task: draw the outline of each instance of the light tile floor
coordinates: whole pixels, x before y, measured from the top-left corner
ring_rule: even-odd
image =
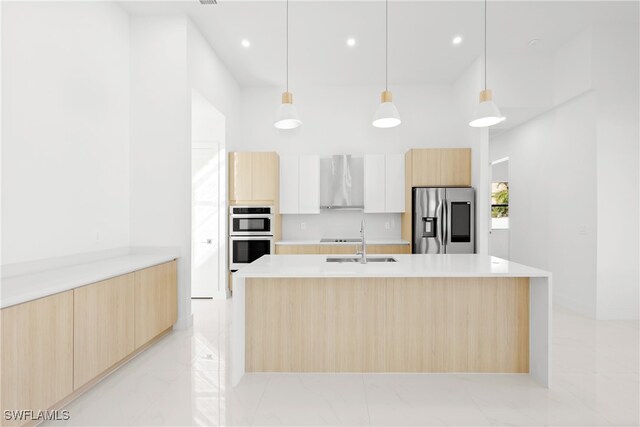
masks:
[[[227,357],[231,303],[206,300],[193,300],[194,324],[192,329],[175,331],[143,353],[68,406],[70,421],[50,425],[309,425],[450,425],[473,426],[491,425],[618,426],[637,426],[639,419],[639,371],[638,366],[639,332],[638,322],[591,320],[558,308],[554,310],[553,356],[554,382],[552,389],[545,389],[527,375],[383,374],[247,374],[236,389],[229,386]]]

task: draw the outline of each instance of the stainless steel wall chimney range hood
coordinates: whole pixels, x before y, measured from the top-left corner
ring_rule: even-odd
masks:
[[[364,207],[363,191],[364,175],[364,163],[362,157],[353,157],[350,155],[335,155],[329,158],[325,158],[321,159],[321,208],[324,209],[362,210]]]

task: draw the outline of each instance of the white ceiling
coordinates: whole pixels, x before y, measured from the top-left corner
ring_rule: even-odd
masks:
[[[303,85],[374,85],[384,83],[384,1],[318,1],[290,0],[290,86]],[[409,1],[391,0],[389,7],[389,84],[422,84],[454,81],[482,52],[482,1]],[[254,1],[220,0],[217,6],[202,5],[196,0],[184,0],[176,2],[155,1],[123,2],[122,6],[132,15],[184,13],[190,17],[234,75],[242,86],[283,86],[285,79],[285,1]],[[597,22],[638,21],[638,2],[586,1],[538,1],[490,1],[488,8],[489,34],[489,55],[533,51],[552,51],[580,31]],[[451,40],[457,34],[464,38],[461,45],[453,46]],[[357,47],[349,48],[345,42],[349,36],[357,40]],[[242,48],[241,39],[249,39],[252,44],[250,48]],[[534,47],[528,46],[528,42],[536,37],[541,41]]]

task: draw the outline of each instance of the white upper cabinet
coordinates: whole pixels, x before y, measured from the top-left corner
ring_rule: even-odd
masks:
[[[280,213],[285,214],[298,213],[299,205],[299,169],[298,156],[284,155],[280,157],[280,177],[279,181],[280,189]]]
[[[365,155],[364,162],[364,211],[368,213],[397,213],[404,212],[405,208],[404,203],[405,192],[404,157],[401,153],[391,155]]]
[[[405,156],[402,154],[385,155],[385,202],[386,212],[399,213],[405,211]]]
[[[306,156],[284,155],[280,157],[280,214],[315,214],[320,213],[320,160],[318,156],[304,155]]]
[[[364,162],[364,211],[368,213],[381,213],[386,212],[385,194],[386,190],[385,175],[385,155],[365,155]]]
[[[319,156],[305,155],[299,157],[299,184],[298,188],[299,194],[299,213],[304,214],[320,214],[320,161]]]

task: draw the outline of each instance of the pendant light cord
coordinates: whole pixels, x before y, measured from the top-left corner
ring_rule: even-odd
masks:
[[[484,0],[484,86],[485,92],[487,89],[487,0]]]
[[[388,91],[388,0],[386,0],[385,7],[385,91]]]
[[[286,3],[286,92],[290,91],[289,90],[289,35],[289,0],[287,0]]]

